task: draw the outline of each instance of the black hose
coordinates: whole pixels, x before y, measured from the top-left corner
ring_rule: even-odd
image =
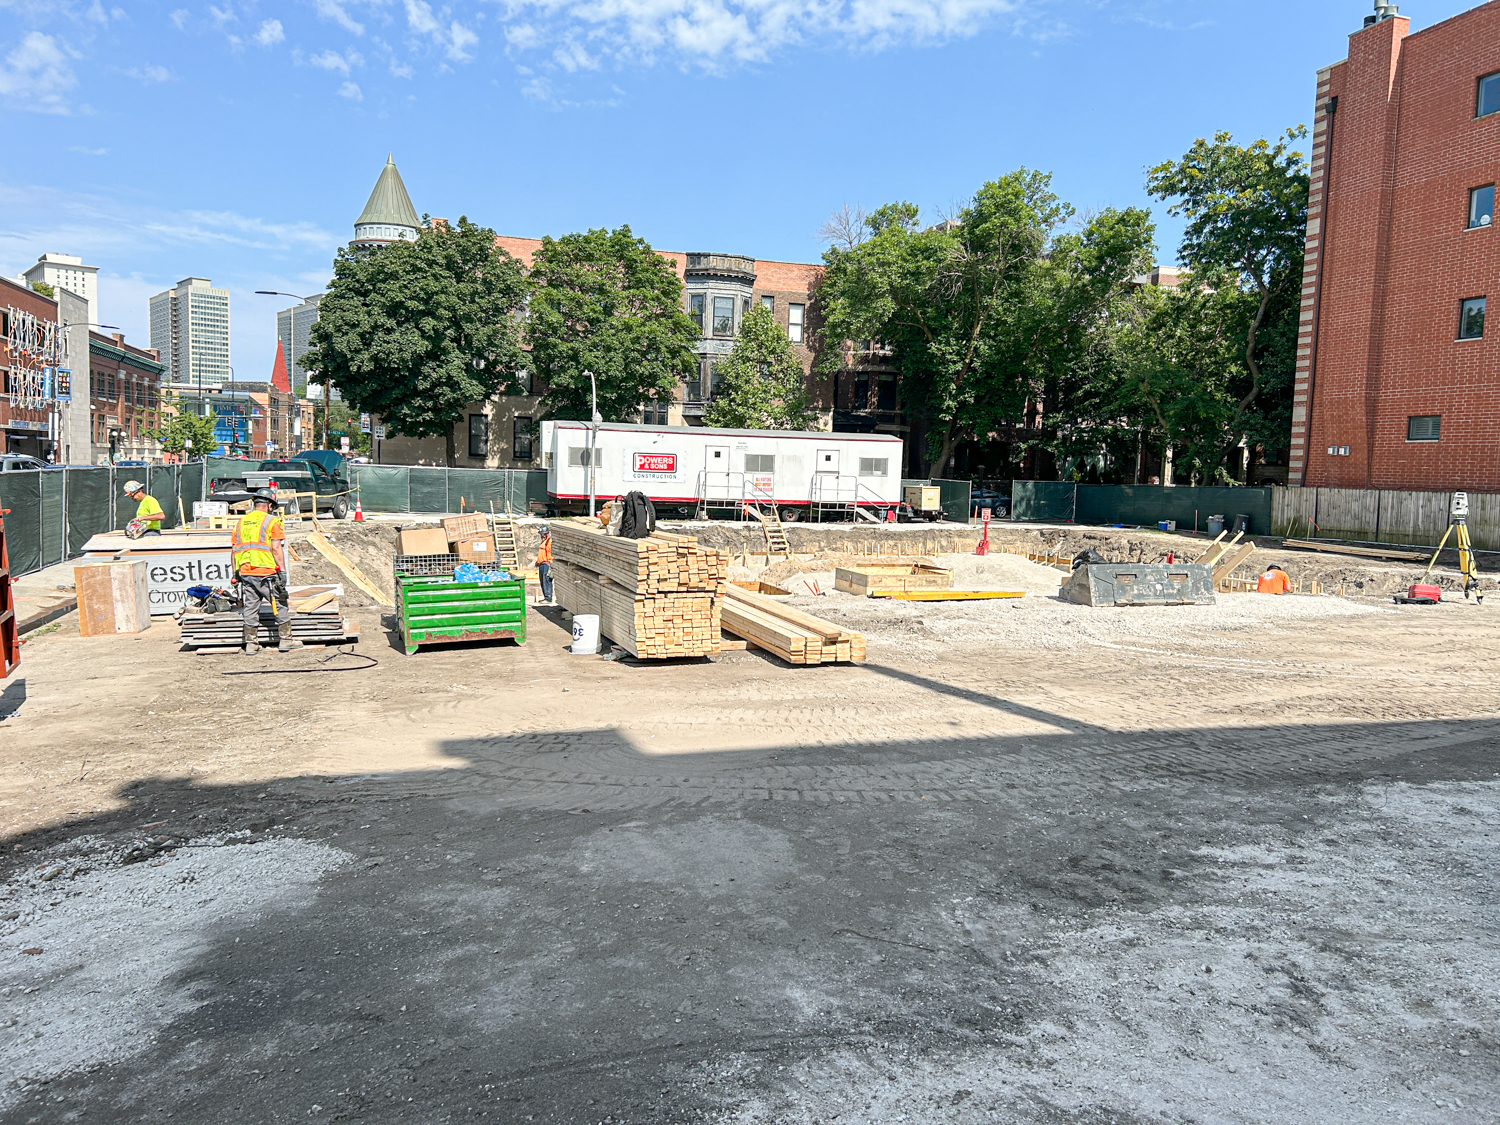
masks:
[[[319,665],[325,664],[339,656],[351,656],[367,662],[361,665],[329,668],[325,667],[311,667],[280,669],[252,669],[224,671],[220,674],[227,676],[279,674],[333,673],[364,670],[376,666],[379,662],[376,658],[354,652],[351,645],[348,649],[340,648],[318,660]]]

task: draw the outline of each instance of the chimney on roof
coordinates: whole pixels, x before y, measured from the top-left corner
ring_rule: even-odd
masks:
[[[1364,26],[1368,27],[1395,17],[1399,15],[1399,5],[1382,3],[1377,0],[1374,4],[1374,15],[1365,17]]]

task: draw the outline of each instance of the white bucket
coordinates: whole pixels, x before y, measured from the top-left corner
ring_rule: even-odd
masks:
[[[593,655],[598,653],[600,634],[600,616],[591,614],[574,614],[572,621],[572,637],[571,653],[575,655]]]

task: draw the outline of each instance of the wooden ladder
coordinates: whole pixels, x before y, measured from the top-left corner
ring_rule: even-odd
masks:
[[[521,565],[519,555],[517,536],[517,527],[514,521],[506,517],[495,517],[492,521],[492,530],[496,552],[496,559],[499,566],[508,571],[519,570]]]
[[[759,504],[747,504],[745,508],[761,521],[767,542],[768,555],[779,555],[783,558],[790,558],[789,544],[786,538],[784,528],[775,505],[769,505],[768,511],[763,510]]]

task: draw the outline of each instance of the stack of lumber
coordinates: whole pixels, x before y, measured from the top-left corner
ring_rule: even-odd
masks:
[[[556,521],[551,526],[554,549],[554,599],[574,614],[598,614],[602,634],[641,660],[708,656],[720,651],[721,626],[720,614],[727,578],[728,558],[724,553],[699,546],[695,538],[657,533],[639,540],[611,536],[591,524]]]
[[[337,644],[357,641],[359,632],[359,624],[343,617],[338,599],[343,588],[336,586],[291,587],[290,602],[292,608],[291,635],[307,644]],[[186,648],[197,650],[201,656],[216,651],[235,651],[243,644],[243,622],[239,609],[233,609],[214,613],[186,613],[181,620],[181,641]],[[269,607],[262,606],[257,642],[266,647],[277,642],[273,631],[274,617]]]
[[[848,631],[833,623],[800,611],[773,598],[734,586],[728,586],[721,616],[723,629],[793,664],[806,665],[863,661],[867,655],[864,634]]]

